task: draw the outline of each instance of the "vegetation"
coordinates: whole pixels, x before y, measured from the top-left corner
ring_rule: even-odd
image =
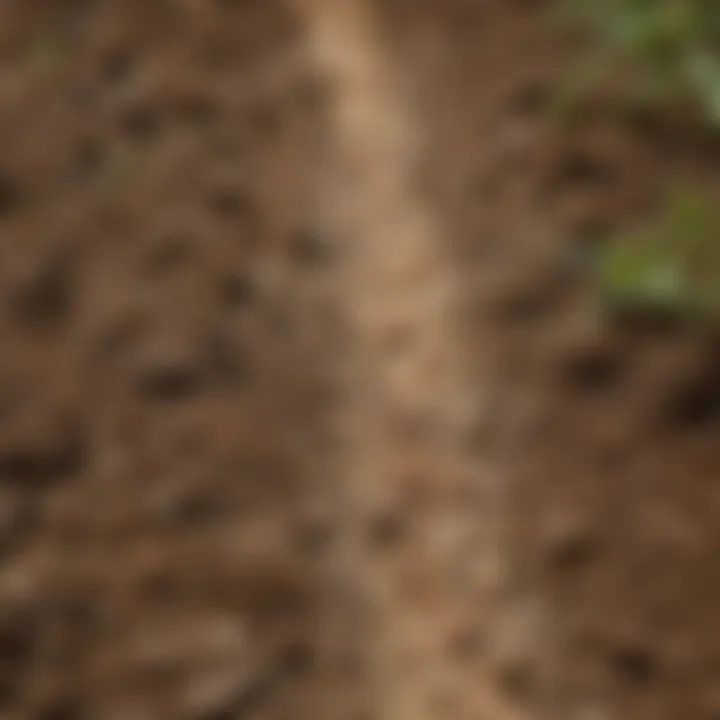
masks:
[[[593,42],[590,55],[565,89],[561,103],[564,107],[616,69],[622,69],[628,80],[624,85],[633,100],[654,107],[684,99],[696,102],[709,122],[720,129],[720,4],[715,0],[560,0],[560,16],[563,21],[587,31]]]
[[[720,216],[712,208],[709,201],[696,193],[676,188],[668,199],[662,216],[655,221],[605,245],[598,261],[598,280],[602,297],[611,311],[646,309],[675,315],[680,314],[695,318],[717,319],[720,315]]]
[[[560,98],[559,110],[571,110],[578,99],[617,70],[622,72],[619,88],[627,99],[658,111],[675,103],[690,102],[701,112],[704,120],[711,128],[720,130],[720,3],[716,0],[560,0],[560,16],[564,21],[587,32],[591,41],[589,54],[571,78]],[[661,216],[642,227],[605,243],[597,259],[597,277],[601,296],[606,307],[615,312],[641,309],[696,318],[720,319],[720,215],[714,212],[709,199],[692,190],[677,188],[670,193]]]

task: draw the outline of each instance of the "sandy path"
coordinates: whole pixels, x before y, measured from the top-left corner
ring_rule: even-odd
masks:
[[[324,215],[332,217],[343,252],[341,299],[352,332],[348,378],[347,539],[340,565],[359,585],[364,624],[353,628],[347,641],[360,651],[369,685],[362,694],[370,699],[371,715],[394,720],[422,720],[426,718],[513,718],[494,688],[482,653],[471,663],[457,661],[464,648],[486,637],[501,564],[496,472],[469,455],[466,439],[483,408],[477,379],[467,366],[466,334],[459,323],[460,281],[430,202],[419,190],[416,175],[423,152],[423,129],[392,59],[383,47],[371,4],[359,0],[311,0],[297,3],[306,21],[312,57],[329,84],[334,177],[323,192]]]

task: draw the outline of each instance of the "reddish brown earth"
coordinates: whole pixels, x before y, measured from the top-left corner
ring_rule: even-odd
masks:
[[[479,359],[490,353],[496,362],[497,411],[483,439],[507,464],[511,555],[507,593],[507,614],[524,613],[540,602],[547,617],[539,648],[526,640],[501,653],[498,677],[535,718],[719,718],[720,576],[717,571],[720,444],[716,339],[703,332],[648,322],[620,323],[602,319],[591,283],[573,268],[600,235],[629,226],[661,203],[664,190],[676,180],[692,181],[712,192],[716,190],[717,141],[684,117],[629,119],[611,103],[599,102],[569,128],[558,128],[542,114],[542,102],[567,64],[567,54],[542,19],[543,3],[443,3],[442,11],[428,3],[420,10],[410,1],[397,4],[395,38],[421,72],[421,89],[436,142],[430,163],[445,205],[447,226],[455,229],[476,297]]]
[[[337,516],[336,334],[326,288],[333,261],[315,213],[324,160],[322,92],[303,59],[298,21],[279,0],[124,0],[120,2],[7,0],[0,9],[0,718],[10,720],[299,719],[321,717],[331,692],[319,668],[333,596],[324,549],[331,547]],[[542,636],[495,642],[497,683],[534,718],[717,720],[720,710],[719,444],[720,400],[716,340],[694,331],[644,322],[620,325],[600,318],[590,282],[576,267],[598,236],[631,223],[656,206],[668,181],[688,177],[713,190],[718,144],[685,118],[631,120],[605,101],[568,128],[555,126],[541,110],[569,57],[545,21],[546,2],[392,0],[379,4],[389,45],[417,100],[429,152],[419,173],[467,278],[478,363],[490,364],[495,401],[474,442],[504,470],[510,553],[503,603],[511,630],[537,604],[544,606]],[[447,662],[471,661],[486,639],[457,636]]]
[[[314,491],[325,431],[320,417],[328,387],[311,322],[298,322],[302,302],[314,302],[302,283],[311,278],[319,254],[306,215],[316,162],[315,86],[294,57],[296,29],[289,14],[276,3],[87,2],[20,2],[2,3],[0,61],[2,148],[0,163],[1,308],[0,405],[0,718],[164,718],[297,717],[299,697],[294,688],[312,667],[315,607],[314,553],[327,528]]]

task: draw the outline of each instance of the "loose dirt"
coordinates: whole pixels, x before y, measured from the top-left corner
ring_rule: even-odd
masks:
[[[559,127],[542,110],[571,55],[548,24],[545,2],[461,0],[376,2],[376,37],[402,100],[387,115],[412,124],[418,145],[402,170],[420,214],[430,213],[430,239],[459,287],[461,338],[478,416],[463,431],[463,469],[494,479],[492,504],[460,485],[454,496],[443,485],[447,464],[411,432],[431,489],[448,502],[437,513],[462,509],[476,531],[466,555],[452,555],[459,571],[441,585],[412,530],[417,516],[434,525],[426,496],[421,512],[367,512],[379,483],[364,497],[348,494],[345,410],[359,399],[346,378],[357,333],[348,338],[343,223],[329,189],[347,182],[333,150],[333,89],[308,53],[307,18],[280,0],[124,0],[119,2],[8,0],[0,6],[0,717],[9,720],[195,720],[383,717],[396,688],[416,718],[601,718],[711,720],[720,716],[717,553],[719,387],[715,339],[687,329],[603,320],[581,262],[604,231],[626,227],[660,203],[666,182],[690,178],[715,193],[718,144],[684,117],[627,119],[612,103],[600,101],[572,127]],[[422,660],[430,678],[399,665],[412,626],[433,644]],[[490,525],[494,581],[479,592],[469,577],[489,551],[479,538]]]

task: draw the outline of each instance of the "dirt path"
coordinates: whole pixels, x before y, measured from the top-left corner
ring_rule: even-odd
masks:
[[[374,4],[361,0],[301,2],[315,64],[330,89],[331,130],[329,140],[334,169],[333,182],[324,188],[323,201],[332,208],[342,245],[341,296],[350,330],[346,473],[349,537],[344,562],[359,596],[364,622],[358,648],[368,676],[365,688],[374,717],[401,720],[448,717],[513,717],[482,660],[462,669],[453,659],[454,646],[488,634],[500,566],[499,469],[468,452],[468,438],[488,402],[482,378],[470,372],[470,344],[462,320],[462,281],[431,198],[422,191],[419,174],[425,150],[426,129],[375,16]]]

